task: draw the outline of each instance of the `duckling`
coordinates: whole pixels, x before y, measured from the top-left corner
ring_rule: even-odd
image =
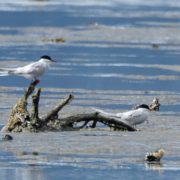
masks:
[[[154,161],[159,162],[164,155],[165,151],[162,149],[160,149],[156,151],[151,153],[147,153],[145,156],[145,161],[151,162]]]

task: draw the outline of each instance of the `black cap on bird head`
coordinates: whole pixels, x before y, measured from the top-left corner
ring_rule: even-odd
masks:
[[[43,55],[42,57],[41,55],[41,59],[46,59],[53,62],[57,62],[51,58],[51,57],[47,55]]]
[[[142,108],[150,110],[149,106],[145,104],[141,104],[141,105],[134,106],[136,107],[133,109],[137,109]]]

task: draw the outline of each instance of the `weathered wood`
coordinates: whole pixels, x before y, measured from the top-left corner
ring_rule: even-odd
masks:
[[[64,106],[68,104],[73,100],[74,96],[71,94],[68,96],[69,97],[65,99],[61,102],[53,109],[43,117],[42,116],[41,121],[46,122],[47,122],[51,120],[59,118],[58,117],[58,113]]]
[[[123,130],[132,131],[136,131],[136,129],[126,123],[119,120],[120,119],[108,117],[98,113],[99,112],[94,112],[96,113],[92,113],[86,114],[88,113],[82,114],[77,114],[73,115],[63,118],[58,119],[60,122],[62,127],[65,129],[69,127],[71,127],[76,123],[83,122],[85,123],[78,128],[83,128],[91,121],[93,122],[92,126],[94,127],[95,126],[94,122],[95,120],[95,123],[100,122],[108,126],[117,130]]]
[[[32,104],[31,119],[31,124],[34,125],[40,126],[38,125],[40,125],[39,110],[39,103],[41,91],[41,88],[39,88],[36,93],[37,94],[32,95]]]
[[[152,102],[149,106],[151,111],[159,111],[160,106],[159,99],[158,98],[154,98]]]
[[[136,131],[136,129],[128,124],[124,122],[117,118],[114,118],[113,116],[113,118],[105,116],[101,114],[99,114],[98,117],[98,121],[106,125],[107,125],[115,130],[123,130],[132,131]]]
[[[35,88],[35,86],[39,83],[36,81],[33,82],[32,81],[28,88],[25,92],[23,96],[18,100],[14,107],[13,107],[9,117],[8,122],[3,128],[1,131],[8,132],[13,132],[11,131],[19,132],[23,131],[23,128],[27,126],[27,122],[31,121],[30,120],[30,115],[27,109],[27,101],[28,97],[32,94]]]
[[[69,104],[75,97],[71,94],[66,98],[59,103],[59,104],[43,117],[39,117],[39,104],[41,92],[41,89],[38,89],[34,95],[32,95],[32,109],[31,113],[28,112],[27,107],[27,101],[30,95],[34,92],[35,88],[39,81],[33,81],[29,86],[22,97],[18,100],[16,104],[13,108],[10,115],[8,122],[3,129],[4,132],[21,132],[25,131],[34,132],[45,131],[49,131],[58,130],[56,131],[65,130],[75,130],[89,127],[94,128],[97,126],[97,123],[101,123],[115,130],[119,130],[136,131],[136,129],[125,122],[123,122],[120,118],[107,116],[101,113],[97,112],[77,114],[70,115],[65,117],[59,116],[58,118],[58,114],[62,108]],[[159,101],[156,99],[151,107],[154,108],[159,107]]]

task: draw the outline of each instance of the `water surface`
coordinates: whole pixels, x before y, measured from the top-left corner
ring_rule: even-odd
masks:
[[[45,133],[32,134],[28,133],[18,134],[13,134],[14,140],[10,142],[0,142],[0,171],[2,179],[37,179],[41,180],[48,179],[112,179],[116,178],[131,179],[178,179],[180,172],[180,156],[179,152],[180,146],[179,138],[180,78],[179,46],[180,42],[179,34],[180,20],[180,2],[176,0],[156,1],[129,0],[85,1],[79,0],[75,2],[71,0],[65,1],[50,0],[52,1],[23,0],[14,2],[0,0],[0,6],[0,55],[0,67],[15,67],[27,64],[38,59],[42,55],[47,54],[58,61],[41,80],[39,87],[43,87],[40,105],[40,113],[42,114],[51,108],[61,99],[71,93],[75,94],[75,100],[60,113],[64,115],[92,111],[92,107],[101,108],[110,112],[121,112],[132,108],[135,104],[150,103],[154,97],[159,97],[161,105],[160,112],[152,114],[148,124],[143,124],[137,127],[142,131],[136,132],[115,132],[101,126],[95,130],[85,130],[73,132]],[[30,82],[22,77],[9,77],[0,77],[0,123],[2,127],[7,121],[10,110]],[[149,151],[153,151],[159,148],[165,148],[165,156],[160,164],[148,164],[144,162],[144,155]],[[65,43],[57,43],[50,40],[60,38],[65,39]]]

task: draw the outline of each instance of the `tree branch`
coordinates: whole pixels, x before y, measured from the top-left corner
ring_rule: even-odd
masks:
[[[46,115],[40,119],[42,120],[40,121],[46,122],[51,120],[59,118],[58,117],[58,112],[66,105],[71,102],[74,97],[71,93],[68,97],[68,98],[65,99],[58,105]]]
[[[35,125],[39,122],[40,119],[39,118],[39,101],[41,92],[41,88],[39,88],[36,93],[37,94],[32,95],[32,105],[31,118],[31,122],[34,126]]]
[[[108,117],[103,115],[98,114],[100,113],[94,112],[96,113],[83,114],[79,114],[73,115],[63,118],[57,119],[60,121],[61,125],[65,129],[72,126],[72,124],[75,124],[80,122],[84,122],[85,123],[78,128],[82,128],[84,127],[91,121],[100,122],[110,127],[111,128],[115,128],[117,130],[123,130],[132,131],[136,131],[136,129],[129,125],[117,118]],[[94,122],[93,125],[95,126]]]

